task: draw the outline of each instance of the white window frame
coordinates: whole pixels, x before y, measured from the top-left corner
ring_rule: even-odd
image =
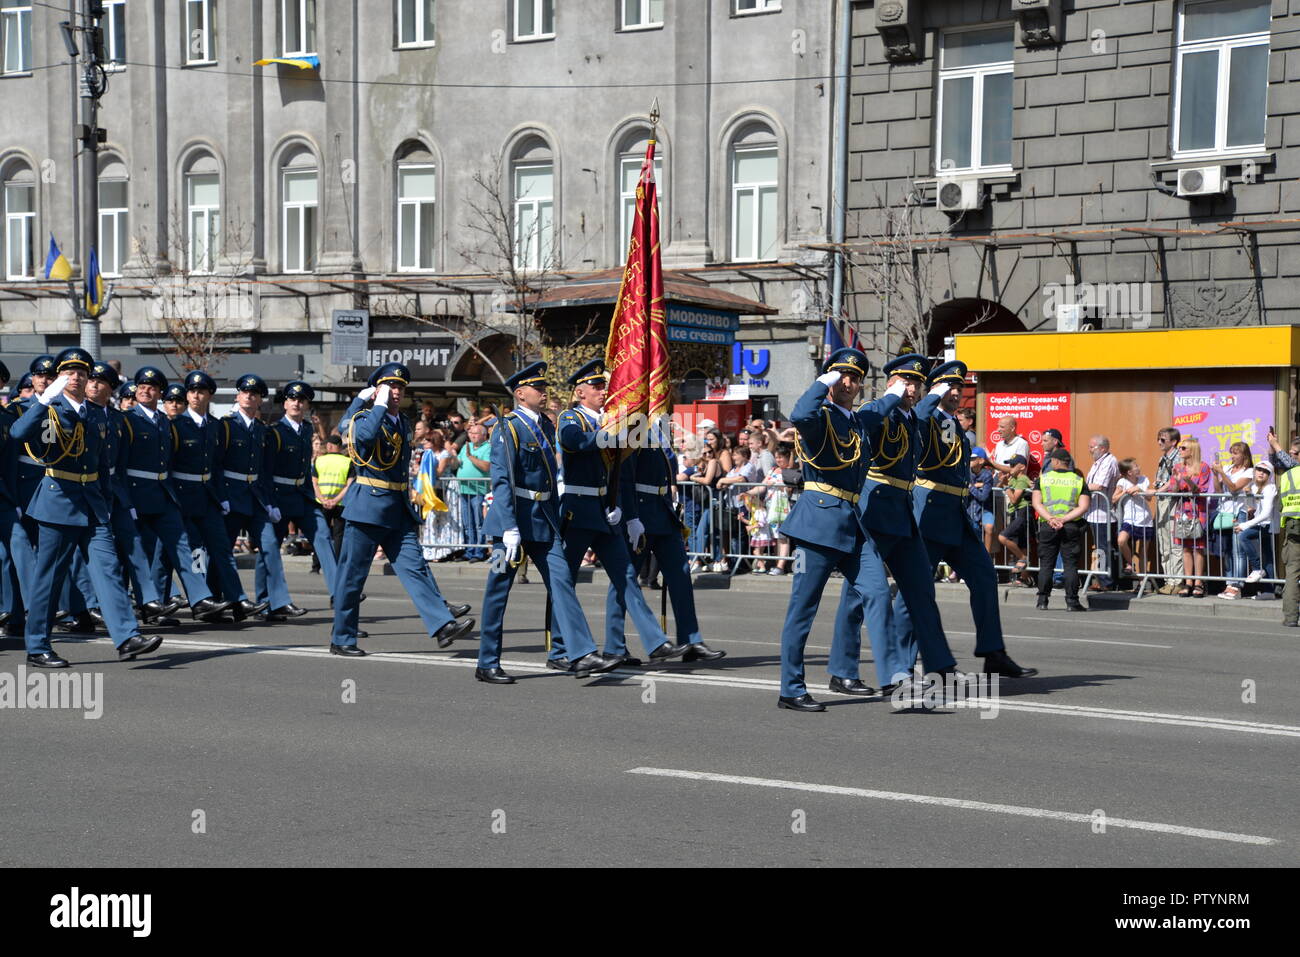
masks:
[[[221,179],[218,173],[196,173],[186,173],[184,183],[186,210],[186,265],[190,274],[207,274],[213,272],[221,250]],[[216,204],[195,205],[191,203],[192,183],[195,178],[211,176],[217,181],[218,199]],[[203,225],[202,260],[197,259],[196,252],[199,248],[194,227],[196,213],[200,216]]]
[[[401,49],[428,48],[436,45],[436,7],[435,0],[395,0],[397,47]],[[407,40],[402,38],[403,7],[409,4],[413,6],[415,15],[414,20],[416,35],[415,39]],[[428,37],[424,35],[426,17],[422,14],[428,9],[428,18],[432,32]]]
[[[625,170],[632,168],[638,175],[644,162],[644,153],[626,153],[619,156],[618,181],[620,189],[619,196],[619,234],[621,242],[619,249],[621,259],[626,255],[630,238],[630,232],[634,222],[635,214],[636,181],[634,180],[631,192],[627,192],[623,188]],[[657,154],[654,160],[654,169],[660,218],[661,243],[663,236],[663,202],[664,198],[662,157]]]
[[[314,47],[318,45],[319,37],[315,36],[309,38],[306,34],[309,23],[314,23],[317,33],[319,29],[319,8],[316,0],[281,0],[281,7],[282,57],[300,57],[316,55],[318,51]],[[290,5],[298,10],[299,35],[293,38],[293,49],[290,48],[290,38],[288,34]],[[313,16],[308,16],[309,8]]]
[[[556,35],[556,19],[555,0],[512,0],[512,17],[511,34],[514,42],[530,42],[554,39]],[[539,32],[528,34],[520,34],[519,29],[520,19],[519,12],[523,4],[530,4],[533,8],[533,22],[539,31],[545,19],[543,14],[546,6],[550,5],[552,29],[549,33]]]
[[[748,1],[746,0],[734,0],[733,10],[734,16],[747,16],[781,11],[781,0],[748,0],[753,3],[753,7],[742,7],[741,4]]]
[[[125,70],[127,29],[126,22],[126,0],[104,0],[104,15],[101,21],[104,38],[104,47],[106,58],[104,69],[110,71],[120,71]]]
[[[4,241],[5,273],[8,280],[35,279],[35,255],[34,248],[35,226],[35,186],[32,182],[8,181],[3,184],[3,195],[5,222]],[[30,191],[30,212],[11,212],[9,198],[11,189],[26,189]],[[22,259],[19,272],[10,271],[10,266],[12,255],[12,234],[16,224],[22,233]]]
[[[754,196],[754,234],[752,238],[752,248],[760,254],[759,244],[762,233],[761,224],[762,194],[764,190],[771,190],[775,196],[776,220],[772,225],[778,249],[780,245],[780,153],[777,144],[732,147],[729,159],[731,237],[730,242],[730,262],[757,262],[770,261],[759,256],[739,256],[739,201],[742,193],[749,192]],[[776,157],[778,166],[778,178],[769,182],[739,184],[735,179],[739,157],[745,153],[770,152]]]
[[[651,6],[652,0],[635,0],[639,8],[639,17],[638,22],[629,24],[626,20],[626,0],[618,0],[619,4],[620,30],[625,32],[646,30],[662,28],[665,24],[666,10],[666,0],[665,1],[665,9],[659,20],[651,20]]]
[[[99,263],[101,272],[105,277],[116,277],[121,275],[121,267],[126,259],[125,251],[129,243],[129,186],[126,180],[118,178],[102,179],[98,182],[102,193],[102,186],[109,183],[120,183],[127,185],[128,193],[127,199],[128,205],[116,207],[99,206],[98,248],[100,259]],[[105,262],[104,252],[106,248],[105,239],[105,231],[106,223],[113,231],[113,245],[116,261],[112,263]]]
[[[286,168],[282,170],[281,183],[281,194],[282,270],[286,273],[309,273],[315,271],[318,263],[319,221],[319,201],[320,181],[319,170],[314,168]],[[314,202],[292,201],[288,199],[290,177],[302,176],[309,173],[315,180],[317,198]],[[298,242],[297,259],[299,268],[290,268],[290,241]],[[291,211],[297,211],[298,228],[296,236],[290,236],[289,220]],[[311,235],[307,234],[306,210],[313,210]]]
[[[214,26],[214,6],[217,0],[183,0],[185,7],[185,64],[188,66],[216,64]],[[194,10],[201,11],[199,15],[200,22],[197,26],[194,21]],[[200,46],[199,55],[195,55],[196,45]]]
[[[555,165],[553,160],[516,162],[511,167],[512,209],[512,228],[516,269],[541,271],[551,267],[556,259],[556,246],[557,226],[555,218]],[[550,221],[549,254],[544,259],[543,250],[546,245],[540,227],[535,236],[535,245],[528,249],[529,255],[524,258],[525,242],[520,230],[521,214],[525,208],[532,208],[533,222],[541,224],[540,213],[543,207],[549,207],[551,215]],[[552,182],[550,195],[546,197],[520,197],[518,189],[520,171],[544,168],[549,170]]]
[[[1184,41],[1185,13],[1189,2],[1181,2],[1178,8],[1177,38],[1178,44],[1175,54],[1175,86],[1172,133],[1172,158],[1187,158],[1226,155],[1247,155],[1257,153],[1266,146],[1264,142],[1237,146],[1227,146],[1229,80],[1231,64],[1231,52],[1236,49],[1252,46],[1263,46],[1271,52],[1271,14],[1269,30],[1194,41]],[[1184,150],[1177,147],[1180,142],[1181,100],[1184,56],[1201,52],[1218,52],[1218,71],[1216,91],[1216,105],[1215,144],[1210,147]],[[1265,103],[1265,118],[1267,121],[1267,107]]]
[[[436,198],[438,173],[436,164],[431,162],[408,162],[398,164],[397,189],[397,221],[395,230],[397,237],[397,268],[399,272],[429,272],[435,268],[437,251],[437,205]],[[404,198],[401,193],[401,172],[414,170],[427,170],[434,174],[434,195],[430,197]],[[414,207],[415,247],[414,265],[403,266],[405,248],[403,243],[402,214],[404,207]],[[420,207],[427,203],[432,209],[432,214],[430,218],[432,222],[433,236],[429,238],[428,265],[420,265],[419,258],[421,243],[421,224]]]
[[[24,5],[0,8],[0,40],[3,44],[0,48],[0,57],[4,60],[0,65],[0,71],[5,75],[18,75],[30,73],[32,69],[32,4],[29,2]],[[7,59],[8,47],[7,38],[15,28],[18,32],[18,64],[10,64]]]
[[[936,89],[935,146],[934,159],[936,175],[961,174],[993,174],[1013,172],[1012,163],[987,165],[981,165],[984,78],[992,75],[1009,74],[1014,78],[1014,59],[968,67],[944,68],[943,63],[944,37],[958,33],[988,30],[1003,27],[1010,30],[1014,44],[1014,25],[982,24],[974,29],[943,30],[940,39],[939,68]],[[971,149],[971,165],[966,167],[944,167],[942,135],[943,127],[943,89],[945,80],[968,78],[972,78]]]

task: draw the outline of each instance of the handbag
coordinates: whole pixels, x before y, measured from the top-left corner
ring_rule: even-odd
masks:
[[[1204,526],[1196,515],[1179,515],[1174,521],[1174,536],[1181,540],[1189,540],[1198,539],[1204,536]]]
[[[1215,514],[1212,525],[1212,528],[1217,531],[1230,531],[1233,527],[1236,520],[1236,516],[1235,512],[1230,512],[1220,511]]]

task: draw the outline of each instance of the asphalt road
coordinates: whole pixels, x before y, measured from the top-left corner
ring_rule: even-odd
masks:
[[[581,682],[543,669],[541,585],[517,585],[506,624],[505,669],[522,679],[514,686],[487,686],[472,680],[476,640],[441,653],[426,636],[397,580],[375,568],[362,614],[370,658],[349,661],[326,655],[329,617],[322,579],[292,571],[290,585],[310,615],[279,626],[176,628],[154,656],[121,665],[106,640],[69,640],[56,646],[80,674],[103,675],[103,716],[94,721],[73,710],[0,710],[2,865],[550,865],[1293,866],[1300,863],[1296,768],[1300,634],[1270,622],[1136,610],[1071,615],[1004,606],[1009,651],[1018,661],[1041,669],[1042,677],[1003,684],[995,718],[971,708],[896,711],[886,701],[821,695],[831,707],[823,714],[797,714],[776,709],[779,635],[789,588],[698,592],[706,640],[730,654],[716,665],[677,665]],[[977,670],[969,609],[945,600],[941,608],[960,666]],[[832,582],[809,647],[809,684],[821,686],[838,585]],[[448,599],[481,605],[481,578],[451,573],[441,578]],[[603,625],[604,579],[579,588],[596,634]],[[20,641],[0,642],[0,673],[24,664]]]

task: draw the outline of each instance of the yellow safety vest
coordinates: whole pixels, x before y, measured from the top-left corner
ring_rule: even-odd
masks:
[[[1284,529],[1289,520],[1300,519],[1300,466],[1296,466],[1283,473],[1278,482],[1278,488],[1281,499],[1281,524]]]
[[[348,456],[340,453],[326,453],[319,456],[315,461],[317,481],[321,494],[327,498],[333,498],[345,487],[351,466],[351,462]]]
[[[1042,473],[1040,480],[1040,492],[1043,506],[1052,516],[1063,516],[1076,507],[1084,486],[1084,480],[1073,471],[1053,471]]]

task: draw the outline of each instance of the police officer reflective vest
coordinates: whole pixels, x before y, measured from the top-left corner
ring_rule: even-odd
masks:
[[[1281,524],[1284,529],[1289,520],[1300,520],[1300,466],[1296,466],[1283,473],[1278,482],[1278,488],[1281,499]]]
[[[1040,492],[1043,506],[1052,516],[1063,516],[1076,507],[1084,486],[1084,480],[1076,472],[1063,470],[1043,473],[1040,479]]]
[[[324,453],[315,460],[315,466],[318,486],[322,495],[327,498],[332,498],[338,495],[346,484],[351,462],[347,455],[339,453]]]

